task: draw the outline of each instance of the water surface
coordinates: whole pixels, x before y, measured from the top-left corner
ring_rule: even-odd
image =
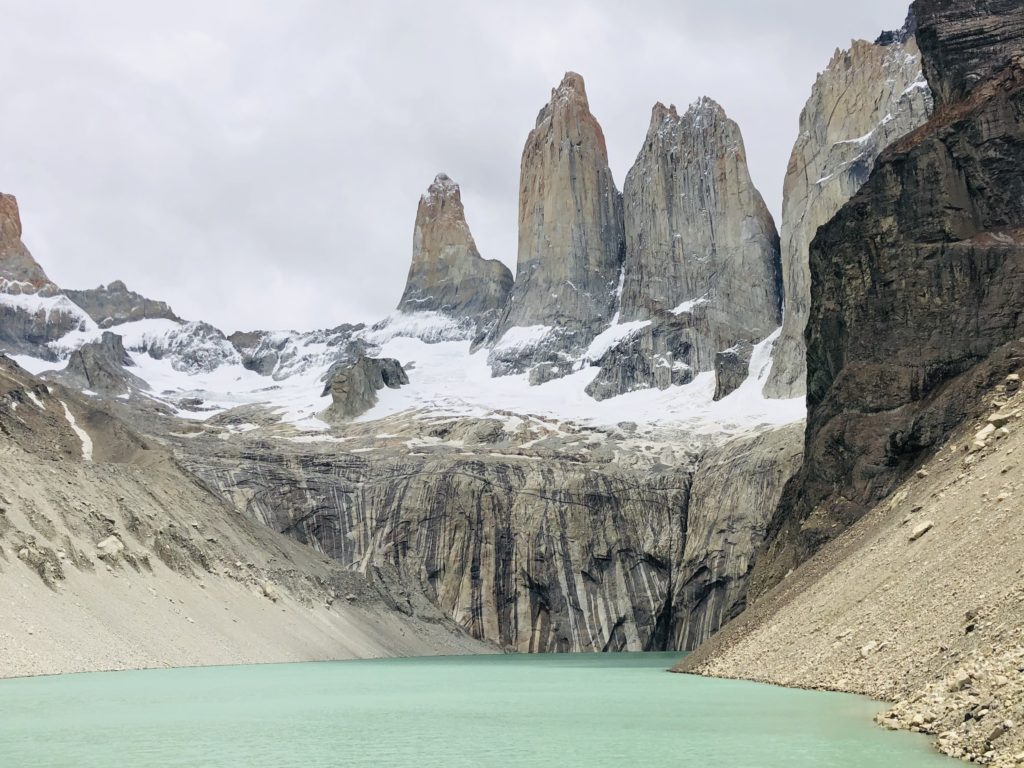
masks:
[[[951,768],[955,763],[932,752],[925,737],[882,731],[870,719],[880,706],[863,698],[677,675],[664,672],[679,656],[671,654],[612,654],[606,655],[465,657],[160,670],[73,675],[0,681],[0,766],[77,768],[199,766],[211,768],[407,768],[490,768],[552,766],[563,768],[661,768]]]

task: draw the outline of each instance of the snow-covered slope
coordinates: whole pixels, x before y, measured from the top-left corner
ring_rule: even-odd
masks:
[[[398,359],[408,373],[410,385],[381,393],[379,403],[360,419],[368,422],[406,411],[423,415],[482,416],[494,413],[529,414],[587,424],[610,425],[626,422],[648,425],[685,427],[697,434],[727,434],[800,420],[804,413],[803,401],[766,401],[760,394],[776,334],[755,347],[747,382],[728,398],[714,403],[715,374],[702,373],[688,386],[638,391],[598,403],[584,392],[598,372],[587,356],[569,376],[532,387],[526,374],[492,377],[486,348],[475,351],[460,322],[436,313],[396,313],[371,327],[345,326],[333,330],[306,332],[283,331],[262,334],[244,356],[221,331],[207,324],[150,319],[116,325],[109,329],[120,336],[135,365],[131,372],[149,383],[151,391],[136,394],[163,402],[183,418],[204,419],[241,405],[262,405],[282,421],[308,432],[328,429],[318,415],[332,403],[325,393],[326,376],[331,366],[359,349],[372,356]],[[98,340],[103,332],[93,324],[55,341],[48,348],[63,361],[82,345]],[[31,372],[38,373],[61,366],[49,361],[22,355],[14,359]],[[261,372],[254,371],[253,358],[272,353],[271,363]],[[609,329],[606,340],[632,330],[631,323]]]

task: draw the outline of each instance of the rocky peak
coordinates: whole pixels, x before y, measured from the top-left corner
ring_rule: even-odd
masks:
[[[149,299],[129,289],[123,281],[115,280],[105,286],[83,290],[64,290],[65,295],[81,308],[98,324],[104,328],[132,321],[159,318],[180,321],[169,305],[164,302]]]
[[[806,374],[804,334],[811,302],[808,260],[809,244],[820,226],[829,221],[866,181],[879,154],[894,141],[925,123],[932,111],[932,95],[922,73],[921,57],[914,38],[901,33],[885,33],[877,44],[855,40],[847,50],[837,50],[825,70],[818,77],[800,117],[800,130],[790,158],[784,183],[781,231],[782,268],[785,291],[785,314],[782,333],[775,349],[775,361],[764,392],[769,397],[790,398],[804,395]],[[915,27],[912,16],[903,31]]]
[[[979,83],[984,81],[1003,68],[1014,58],[1024,55],[1024,5],[1018,0],[988,0],[982,3],[971,0],[914,0],[913,13],[919,21],[919,42],[925,55],[924,69],[939,106],[948,105],[961,100]]]
[[[680,349],[654,351],[685,362],[693,371],[714,370],[716,354],[740,342],[757,342],[768,336],[779,325],[781,304],[777,233],[770,213],[750,179],[741,131],[715,100],[705,97],[694,103],[680,116],[674,106],[654,105],[648,134],[624,185],[624,216],[626,243],[620,311],[622,321],[659,319],[684,321],[684,333],[674,334]]]
[[[542,363],[567,374],[571,366],[561,365],[575,356],[610,322],[615,309],[616,293],[624,250],[621,196],[612,179],[603,132],[589,108],[583,78],[569,71],[552,94],[527,139],[522,156],[519,207],[519,241],[516,279],[508,305],[491,340],[499,343],[510,328],[548,328],[553,332],[543,335],[543,342],[526,347],[505,345],[500,353],[492,350],[491,363],[496,374],[522,371]]]
[[[22,227],[19,210],[16,198],[12,195],[0,193],[0,292],[14,294],[30,294],[53,295],[58,293],[58,287],[53,284],[22,242]]]
[[[414,229],[412,261],[405,290],[397,308],[404,312],[428,311],[441,312],[458,317],[473,317],[481,324],[493,323],[499,310],[505,305],[513,280],[510,270],[499,261],[482,259],[467,223],[459,186],[447,174],[439,173],[420,199]]]

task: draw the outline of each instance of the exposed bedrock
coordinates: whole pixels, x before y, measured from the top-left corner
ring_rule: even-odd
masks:
[[[526,370],[536,363],[561,359],[559,353],[577,355],[612,320],[624,250],[622,200],[611,175],[603,131],[590,110],[582,76],[570,71],[552,93],[550,102],[542,109],[527,140],[522,157],[519,204],[519,236],[517,270],[511,295],[491,340],[498,341],[511,329],[546,327],[554,330],[536,344],[515,347],[514,353],[491,359],[496,376]]]
[[[352,361],[345,361],[337,364],[327,373],[327,381],[323,394],[332,396],[332,404],[323,415],[331,421],[344,421],[360,415],[374,406],[378,399],[377,392],[385,388],[397,389],[410,383],[408,377],[399,361],[388,358],[371,358],[361,354]]]
[[[919,50],[911,33],[912,18],[904,30],[883,35],[878,42],[854,41],[848,50],[838,51],[817,79],[800,117],[799,134],[792,151],[784,183],[781,229],[782,269],[785,288],[785,308],[782,334],[776,344],[773,368],[765,387],[765,394],[776,399],[804,396],[806,373],[804,332],[810,310],[811,288],[808,249],[820,226],[828,222],[866,181],[880,152],[891,143],[924,123],[932,111],[932,96],[924,77]]]
[[[513,281],[511,271],[499,261],[482,259],[467,223],[459,186],[443,172],[437,176],[419,202],[414,230],[412,261],[406,286],[397,309],[404,312],[434,311],[460,318],[468,317],[476,320],[481,330],[493,324],[506,303]]]
[[[786,493],[773,527],[775,540],[763,581],[769,584],[860,517],[945,440],[952,430],[981,407],[980,394],[1021,365],[1024,287],[1024,51],[1005,44],[1001,31],[1024,23],[1024,7],[1017,3],[988,3],[984,14],[975,3],[924,0],[914,3],[926,72],[940,74],[934,89],[959,101],[941,103],[929,123],[884,150],[866,184],[819,233],[810,249],[812,301],[808,327],[808,416],[805,466]],[[947,25],[958,7],[972,20],[971,71],[997,73],[966,90],[956,72],[962,37]]]
[[[61,293],[59,288],[49,279],[21,240],[22,226],[17,202],[14,196],[0,193],[0,351],[12,354],[31,354],[48,359],[56,359],[55,354],[45,346],[72,331],[83,329],[91,322],[86,314]]]
[[[328,446],[302,446],[290,451],[271,451],[258,442],[243,448],[214,439],[183,441],[181,460],[246,514],[311,545],[347,565],[389,564],[396,567],[472,635],[524,652],[666,649],[681,639],[692,645],[717,628],[742,598],[749,563],[799,446],[799,428],[741,440],[733,451],[715,452],[695,471],[691,460],[668,466],[638,450],[639,464],[621,456],[618,448],[558,455],[511,450],[501,421],[457,420],[436,431],[428,449],[382,448],[379,438],[348,454]],[[701,531],[688,535],[688,514],[695,508]],[[710,488],[706,498],[693,500],[690,483]],[[445,448],[441,441],[458,437],[458,447]]]
[[[148,390],[150,385],[127,369],[135,364],[124,348],[122,337],[109,331],[104,331],[100,340],[88,343],[72,353],[65,368],[56,373],[52,377],[71,387],[108,396],[116,396],[126,394],[135,389]]]
[[[696,371],[713,371],[715,354],[741,341],[760,341],[777,328],[781,320],[781,283],[778,236],[771,216],[750,178],[740,129],[714,100],[702,98],[680,116],[673,107],[655,105],[646,139],[623,188],[626,243],[620,320],[647,320],[660,314],[690,315],[693,329],[693,357],[689,362]]]
[[[114,325],[146,319],[165,319],[181,321],[167,303],[149,299],[128,289],[123,281],[113,281],[107,285],[85,290],[64,290],[65,294],[80,307],[101,327],[106,328]]]

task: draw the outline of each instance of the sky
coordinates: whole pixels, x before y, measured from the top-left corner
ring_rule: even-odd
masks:
[[[803,103],[835,49],[903,25],[907,0],[664,0],[521,0],[515,3],[460,0],[351,2],[347,0],[184,0],[141,3],[136,0],[0,0],[5,32],[0,58],[3,116],[0,122],[0,191],[18,196],[26,244],[54,281],[67,288],[91,287],[117,279],[149,297],[167,301],[182,317],[207,320],[228,332],[241,329],[307,329],[382,318],[398,303],[408,269],[417,199],[442,170],[460,183],[468,221],[482,255],[515,266],[519,167],[522,147],[539,111],[567,69],[583,74],[592,110],[605,131],[613,174],[619,187],[640,148],[656,101],[684,107],[705,94],[717,100],[743,130],[751,176],[777,217],[783,179]]]

